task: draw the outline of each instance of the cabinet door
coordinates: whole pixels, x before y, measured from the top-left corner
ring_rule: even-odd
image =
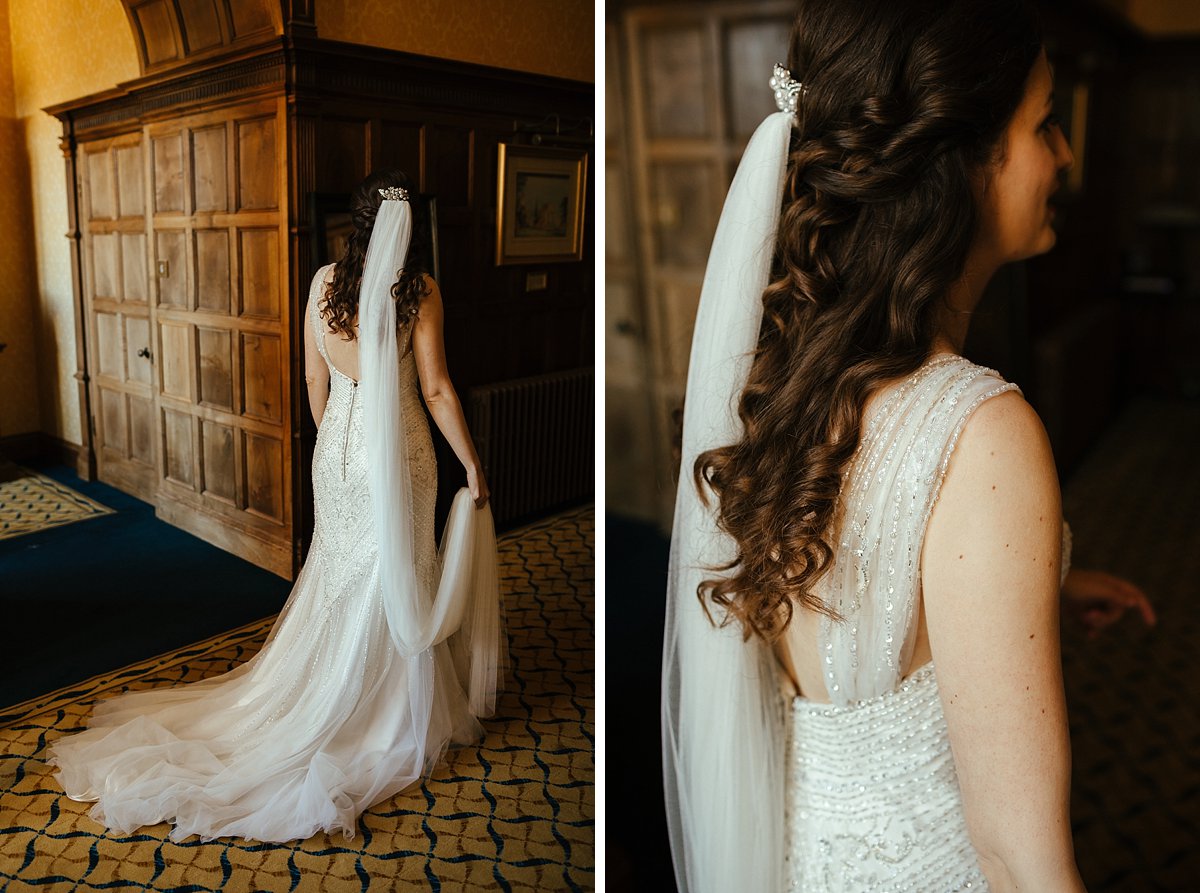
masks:
[[[648,381],[647,333],[645,308],[638,298],[639,288],[629,176],[628,131],[624,125],[620,31],[612,23],[606,27],[606,158],[607,174],[605,228],[605,431],[606,497],[609,513],[651,521],[657,520],[660,499],[658,490],[670,487],[670,479],[651,485],[658,470],[653,406]]]
[[[147,251],[145,190],[146,156],[141,132],[80,145],[79,170],[83,216],[82,238],[83,284],[87,318],[89,383],[98,477],[146,501],[153,501],[157,490],[157,447],[155,417],[153,310],[149,297],[149,261]]]
[[[656,518],[665,532],[670,530],[675,492],[677,416],[682,407],[692,334],[708,253],[727,188],[751,133],[775,107],[768,81],[774,62],[785,62],[794,4],[765,0],[733,4],[727,2],[634,6],[624,12],[619,36],[622,54],[618,87],[622,103],[615,120],[622,133],[619,158],[630,188],[632,214],[617,214],[618,221],[631,221],[632,236],[621,241],[635,247],[635,258],[608,281],[609,309],[631,323],[609,319],[608,337],[610,398],[621,401],[638,392],[648,397],[649,407],[632,412],[633,402],[625,402],[608,421],[629,444],[619,461],[622,477],[634,475],[644,488],[639,493],[632,477],[621,482],[622,491],[610,487],[610,502],[629,514]],[[621,362],[623,382],[614,382],[612,360],[621,353],[641,356]],[[641,319],[630,309],[640,305]]]
[[[282,101],[271,100],[147,125],[145,130],[149,175],[147,194],[150,205],[148,247],[154,272],[151,295],[155,308],[154,336],[160,357],[156,384],[161,448],[157,505],[159,516],[250,561],[289,577],[291,572],[291,435],[288,328],[291,316],[286,293],[286,228],[282,228],[284,124]]]

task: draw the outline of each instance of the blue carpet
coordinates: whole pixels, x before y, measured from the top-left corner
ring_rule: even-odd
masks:
[[[104,484],[83,481],[66,466],[36,467],[38,471],[115,510],[109,515],[0,541],[0,604],[4,632],[0,647],[0,708],[197,641],[277,612],[290,592],[292,583],[246,562],[155,518],[152,506]]]

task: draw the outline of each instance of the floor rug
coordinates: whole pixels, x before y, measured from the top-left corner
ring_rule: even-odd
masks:
[[[365,812],[354,840],[320,834],[296,844],[264,844],[240,840],[169,842],[165,822],[124,836],[112,834],[86,816],[89,805],[65,799],[43,760],[48,741],[81,727],[93,702],[121,690],[150,688],[201,679],[227,671],[259,650],[273,617],[7,709],[0,739],[0,889],[6,892],[120,890],[204,893],[431,890],[594,890],[594,511],[586,507],[502,536],[500,542],[501,577],[511,656],[510,679],[481,745],[453,751],[429,780]]]
[[[7,539],[112,513],[113,510],[40,473],[9,463],[0,463],[0,540]]]

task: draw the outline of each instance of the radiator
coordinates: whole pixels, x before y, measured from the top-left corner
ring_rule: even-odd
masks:
[[[594,497],[594,368],[585,368],[498,383],[469,390],[468,423],[490,485],[493,515],[498,526],[528,518],[566,504]]]

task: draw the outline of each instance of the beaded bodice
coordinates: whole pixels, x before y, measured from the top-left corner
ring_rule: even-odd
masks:
[[[786,784],[788,889],[807,893],[913,891],[924,893],[988,889],[968,836],[933,663],[927,663],[902,680],[915,641],[920,594],[920,555],[926,527],[954,448],[971,413],[988,398],[1016,388],[992,372],[954,355],[934,358],[888,393],[865,421],[860,445],[844,474],[840,499],[840,523],[832,567],[815,590],[844,620],[821,620],[818,647],[831,704],[793,698],[789,713]],[[1064,531],[1064,576],[1069,562],[1069,531]]]
[[[327,328],[321,316],[321,290],[333,265],[329,265],[317,273],[310,298],[310,320],[318,348],[330,371],[330,392],[319,428],[313,460],[314,514],[314,555],[320,542],[322,559],[352,566],[355,572],[343,574],[348,584],[366,572],[377,573],[377,551],[367,478],[367,464],[359,383],[335,367],[324,344]],[[413,485],[412,489],[418,572],[432,586],[436,578],[436,550],[434,526],[434,505],[436,497],[436,462],[429,430],[419,392],[419,380],[411,344],[413,325],[405,325],[398,334],[400,391]]]

